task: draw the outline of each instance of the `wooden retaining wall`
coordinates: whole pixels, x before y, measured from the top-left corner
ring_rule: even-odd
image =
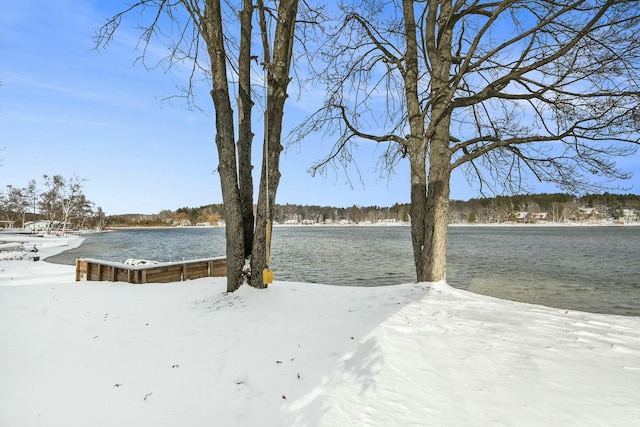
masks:
[[[226,257],[219,257],[167,263],[139,265],[130,265],[122,263],[87,258],[87,259],[76,259],[76,281],[102,281],[125,282],[137,284],[150,283],[162,283],[183,281],[207,277],[226,277]]]

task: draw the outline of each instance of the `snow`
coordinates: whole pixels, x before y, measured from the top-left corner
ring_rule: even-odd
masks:
[[[236,293],[226,294],[224,279],[210,278],[178,283],[137,285],[103,282],[75,282],[74,268],[40,261],[0,260],[0,426],[427,426],[640,426],[640,318],[573,312],[495,299],[452,288],[443,282],[368,288],[331,286],[277,281],[265,291],[242,286]],[[36,243],[42,258],[81,243],[78,237],[24,238],[25,248]]]

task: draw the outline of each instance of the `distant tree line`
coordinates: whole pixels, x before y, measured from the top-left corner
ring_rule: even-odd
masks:
[[[614,194],[606,193],[600,194],[588,194],[581,196],[576,196],[564,193],[500,196],[489,198],[472,199],[468,201],[451,201],[449,223],[499,223],[517,220],[517,214],[523,212],[533,214],[546,213],[545,221],[557,223],[575,222],[585,220],[581,212],[593,209],[599,220],[615,220],[632,219],[637,221],[637,216],[640,210],[640,196],[631,194]]]
[[[174,211],[166,209],[161,211],[157,214],[129,214],[113,215],[109,217],[109,226],[114,227],[133,227],[174,226],[187,226],[207,223],[212,226],[222,225],[223,221],[224,209],[223,204],[212,204],[198,207],[183,207]]]
[[[65,178],[59,175],[44,175],[41,183],[33,179],[24,188],[7,185],[5,191],[0,192],[0,226],[22,228],[31,221],[44,221],[48,224],[63,223],[74,229],[102,229],[109,227],[187,226],[207,223],[212,226],[220,226],[225,224],[223,204],[212,204],[195,207],[183,207],[174,211],[167,209],[155,214],[141,214],[137,213],[107,216],[104,211],[86,198],[82,190],[83,179],[77,177]],[[594,208],[600,220],[612,220],[637,221],[640,213],[640,196],[632,194],[588,194],[580,196],[565,193],[516,195],[471,199],[467,201],[455,200],[450,201],[449,224],[477,223],[482,224],[516,222],[520,213],[545,214],[544,221],[558,223],[574,222],[584,220],[580,213],[583,209]],[[388,222],[410,222],[410,203],[397,203],[389,207],[373,205],[369,206],[333,207],[329,206],[289,204],[275,204],[272,214],[275,223],[356,224]]]
[[[524,212],[532,214],[546,213],[544,221],[560,223],[581,221],[580,209],[594,208],[600,219],[621,220],[632,210],[635,221],[640,210],[640,196],[631,194],[590,194],[579,196],[564,193],[503,196],[473,199],[466,201],[452,200],[449,216],[449,224],[470,223],[488,224],[493,223],[516,222],[518,214]],[[344,223],[357,224],[370,223],[374,224],[385,221],[409,223],[410,219],[410,204],[396,204],[389,207],[375,206],[364,206],[338,207],[313,205],[281,204],[274,204],[273,219],[278,224],[295,223],[337,224]],[[115,227],[138,226],[162,226],[195,225],[199,223],[208,223],[213,226],[224,224],[224,210],[222,204],[211,204],[198,207],[183,207],[174,211],[164,210],[154,215],[132,214],[109,216],[109,225]]]
[[[455,200],[450,201],[449,223],[498,223],[516,221],[519,213],[526,212],[532,214],[546,213],[545,221],[559,223],[581,221],[580,209],[594,208],[600,219],[620,220],[631,214],[636,221],[640,208],[640,196],[631,194],[590,194],[579,196],[563,193],[539,194],[519,195],[472,199],[467,201]],[[410,204],[395,204],[390,207],[371,206],[365,207],[355,206],[344,208],[292,205],[275,205],[274,218],[279,223],[308,221],[318,223],[338,223],[342,222],[355,223],[371,222],[376,223],[387,220],[399,222],[410,222]]]

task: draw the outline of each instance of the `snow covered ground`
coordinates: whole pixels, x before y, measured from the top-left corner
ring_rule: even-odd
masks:
[[[137,285],[101,282],[74,282],[74,267],[14,259],[0,262],[0,426],[154,426],[640,426],[640,318],[573,312],[500,300],[454,289],[442,282],[372,288],[342,287],[277,281],[265,291],[244,287],[232,294],[225,293],[225,279],[209,278],[180,283]],[[35,238],[42,258],[81,243],[79,237],[25,238],[29,248]]]

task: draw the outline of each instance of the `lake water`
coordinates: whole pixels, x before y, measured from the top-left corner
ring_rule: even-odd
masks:
[[[449,233],[447,281],[451,286],[490,296],[566,309],[625,315],[640,315],[640,227],[620,226],[616,227],[506,226],[450,226]],[[283,226],[273,228],[271,266],[277,280],[357,286],[390,285],[415,281],[415,275],[409,226]],[[174,228],[170,229],[134,229],[84,235],[87,239],[81,246],[48,259],[48,261],[74,265],[76,258],[94,258],[115,261],[131,258],[172,261],[225,255],[224,228]]]

